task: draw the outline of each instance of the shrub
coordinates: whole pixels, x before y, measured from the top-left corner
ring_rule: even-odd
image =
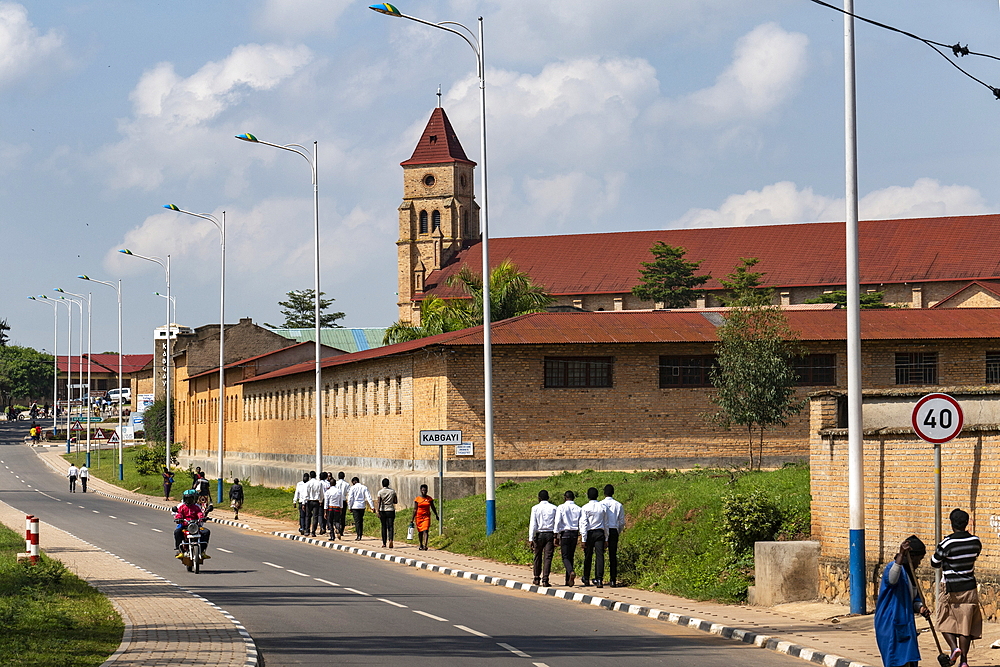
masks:
[[[166,444],[161,442],[154,445],[149,445],[141,447],[136,450],[134,459],[137,472],[141,475],[156,475],[161,471],[165,463],[166,451]],[[176,465],[178,462],[176,456],[181,449],[181,445],[173,445],[171,449],[171,465]]]
[[[782,524],[782,512],[778,505],[761,490],[756,489],[748,492],[731,494],[724,499],[722,511],[722,537],[729,545],[737,558],[747,555],[753,548],[754,542],[773,540]]]

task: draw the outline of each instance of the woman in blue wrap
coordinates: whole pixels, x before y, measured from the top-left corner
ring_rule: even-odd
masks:
[[[929,616],[929,612],[916,589],[913,569],[919,566],[926,553],[926,546],[918,537],[912,535],[902,543],[894,560],[887,564],[883,572],[875,611],[874,622],[877,643],[881,654],[884,667],[915,667],[920,659],[914,613]]]

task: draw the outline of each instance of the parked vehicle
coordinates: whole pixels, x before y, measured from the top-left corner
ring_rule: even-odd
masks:
[[[115,403],[120,402],[131,403],[131,389],[127,387],[120,388],[115,388],[108,391],[106,395],[106,400],[110,403]]]

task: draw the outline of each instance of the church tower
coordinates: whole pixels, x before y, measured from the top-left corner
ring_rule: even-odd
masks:
[[[450,261],[462,248],[480,239],[479,207],[474,199],[473,182],[475,163],[468,159],[443,108],[434,109],[411,157],[403,163],[403,201],[399,208],[398,271],[398,303],[400,320],[418,325],[420,320],[419,305],[413,300],[424,292],[426,277]]]

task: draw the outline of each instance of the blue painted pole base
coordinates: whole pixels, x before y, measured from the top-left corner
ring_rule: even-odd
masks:
[[[71,453],[71,444],[69,440],[67,440],[66,445],[66,453],[69,454]]]
[[[487,536],[491,535],[496,529],[496,519],[495,500],[486,500],[486,532]]]
[[[867,614],[866,598],[865,529],[851,529],[849,533],[849,568],[850,590],[850,608],[852,614]]]
[[[86,456],[86,465],[88,468],[91,467],[91,453],[87,451]]]
[[[217,501],[220,506],[223,504],[223,500],[224,486],[223,480],[221,477],[218,479],[217,490],[217,495],[218,501]]]
[[[119,462],[118,467],[118,477],[119,481],[123,480],[123,464]]]

